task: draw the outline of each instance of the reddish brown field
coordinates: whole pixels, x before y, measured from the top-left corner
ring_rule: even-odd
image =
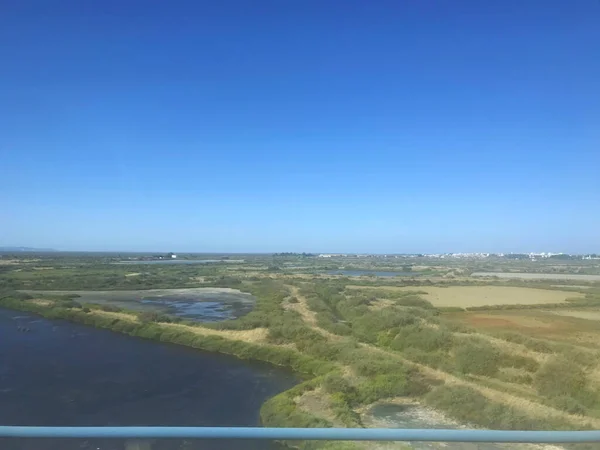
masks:
[[[558,314],[556,310],[543,310],[533,309],[531,310],[497,311],[452,313],[444,314],[449,320],[461,323],[482,333],[491,334],[503,331],[517,332],[530,337],[547,339],[559,342],[567,342],[588,347],[597,345],[600,340],[600,320],[593,320],[584,318]]]

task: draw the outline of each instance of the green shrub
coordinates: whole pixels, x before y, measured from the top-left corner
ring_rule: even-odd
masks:
[[[535,372],[539,367],[539,363],[535,360],[529,357],[502,352],[499,358],[499,365],[503,367],[521,368],[531,372]]]
[[[331,402],[331,407],[336,417],[340,420],[348,427],[362,427],[361,419],[359,414],[355,412],[349,402],[348,395],[337,391],[330,396]]]
[[[528,373],[521,373],[507,372],[501,371],[495,376],[500,380],[505,381],[511,383],[524,384],[529,385],[532,383],[533,379],[532,375]]]
[[[465,309],[461,307],[451,306],[447,306],[445,307],[437,307],[437,309],[441,312],[464,312],[465,310]]]
[[[397,375],[377,375],[357,386],[357,392],[356,397],[357,403],[365,404],[372,403],[383,398],[410,395],[411,391],[406,376],[401,374]]]
[[[562,352],[567,360],[573,364],[577,365],[582,367],[589,368],[595,367],[598,362],[598,355],[587,350],[585,350],[571,346],[566,346]]]
[[[354,388],[350,384],[342,375],[336,372],[334,372],[327,375],[323,378],[322,385],[326,392],[331,394],[338,393],[347,394],[351,394],[354,392]]]
[[[411,325],[400,328],[398,333],[389,346],[395,350],[401,351],[410,348],[417,348],[428,352],[440,350],[448,350],[452,345],[452,334],[447,330],[443,328],[434,328],[421,325]]]
[[[460,343],[454,350],[455,365],[458,372],[465,374],[469,374],[490,376],[494,376],[498,372],[500,357],[500,352],[492,345],[484,341],[477,341],[473,340]]]
[[[108,304],[104,304],[99,306],[99,309],[106,312],[119,312],[123,311],[123,309],[115,305]]]
[[[158,322],[171,323],[174,321],[173,318],[165,314],[155,311],[145,311],[137,314],[138,319],[143,323],[154,322]]]
[[[554,407],[572,414],[584,415],[588,410],[576,400],[569,396],[563,395],[558,397],[552,398],[551,403]]]
[[[579,366],[562,357],[555,357],[541,366],[534,376],[534,386],[540,395],[551,397],[558,397],[569,396],[577,398],[585,391],[587,382],[585,374]]]
[[[546,417],[541,419],[531,417],[509,406],[491,401],[475,390],[467,386],[451,385],[443,385],[435,388],[424,397],[425,402],[432,407],[445,412],[457,420],[488,428],[499,429],[555,430],[574,429],[570,423],[557,418]]]
[[[501,339],[511,342],[523,345],[529,349],[536,352],[545,353],[551,353],[555,351],[555,346],[549,342],[544,340],[531,338],[527,336],[523,335],[519,333],[508,331],[503,331],[501,332],[495,333],[495,336]]]
[[[352,335],[352,328],[347,325],[348,324],[338,322],[331,324],[328,328],[327,326],[327,330],[335,334],[342,336],[348,336]]]
[[[57,303],[60,307],[69,308],[82,308],[82,305],[78,302],[71,299],[66,299],[68,300],[62,300]]]
[[[428,352],[417,348],[406,348],[403,352],[403,356],[409,360],[431,367],[445,371],[450,373],[454,371],[454,365],[452,360],[447,352],[442,350],[437,350],[432,352]]]
[[[14,290],[8,289],[4,289],[0,291],[0,299],[11,299],[21,301],[32,299],[33,297],[29,294],[22,292]]]
[[[266,401],[261,408],[260,413],[261,421],[265,426],[272,427],[305,427],[309,428],[316,427],[332,427],[331,423],[327,421],[300,410],[294,401],[294,397],[302,393],[302,389],[291,389]]]
[[[393,328],[409,326],[417,323],[422,314],[418,308],[403,308],[389,307],[374,311],[368,310],[354,319],[352,322],[352,328],[356,336],[367,342],[375,343],[378,337],[378,333],[382,331],[388,331]]]
[[[434,306],[428,301],[418,296],[419,295],[409,294],[411,295],[406,295],[396,299],[395,300],[396,305],[416,307],[431,310],[435,310]]]
[[[351,362],[351,366],[359,375],[364,376],[371,377],[383,374],[403,373],[404,375],[409,370],[402,363],[383,358],[371,357],[366,357]]]
[[[449,320],[445,320],[447,321],[444,321],[444,325],[448,331],[455,333],[472,333],[474,330],[461,323],[455,322]]]

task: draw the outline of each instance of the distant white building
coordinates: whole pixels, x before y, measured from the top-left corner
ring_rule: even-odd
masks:
[[[177,255],[175,254],[171,254],[171,258],[174,259],[178,258],[177,257]]]

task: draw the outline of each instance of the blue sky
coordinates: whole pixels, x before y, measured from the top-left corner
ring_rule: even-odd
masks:
[[[248,252],[277,251],[370,252],[507,251],[600,252],[600,4],[596,1],[362,1],[351,0],[233,1],[22,1],[2,1],[0,12],[0,245],[52,247],[65,250],[198,251]]]

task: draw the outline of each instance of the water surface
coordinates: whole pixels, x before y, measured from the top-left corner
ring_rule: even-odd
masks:
[[[294,385],[297,381],[289,372],[266,364],[245,362],[229,356],[209,353],[183,347],[148,341],[63,321],[50,321],[29,314],[0,309],[0,425],[90,426],[260,426],[259,409],[266,399]],[[123,450],[124,440],[62,440],[0,439],[0,448],[19,450]],[[274,449],[271,443],[255,441],[201,441],[162,440],[152,443],[152,450],[241,449]]]
[[[183,288],[178,289],[125,290],[117,291],[24,291],[30,294],[73,295],[77,296],[76,300],[81,303],[109,304],[134,311],[156,311],[200,322],[211,322],[238,318],[250,312],[254,306],[256,300],[254,296],[234,289],[224,288]]]

